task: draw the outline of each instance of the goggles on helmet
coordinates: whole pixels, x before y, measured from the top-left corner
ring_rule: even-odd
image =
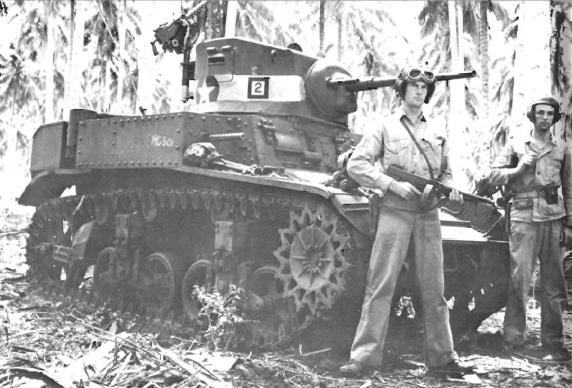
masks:
[[[421,70],[419,69],[413,68],[408,70],[407,70],[404,75],[408,80],[413,81],[418,81],[422,80],[424,82],[428,84],[434,83],[435,81],[435,75],[433,72]]]

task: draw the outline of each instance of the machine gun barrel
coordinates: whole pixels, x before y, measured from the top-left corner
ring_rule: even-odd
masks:
[[[208,137],[209,142],[210,141],[229,141],[240,140],[244,140],[246,136],[244,132],[233,132],[231,133],[210,134]]]
[[[354,92],[377,89],[377,88],[393,86],[397,78],[370,77],[371,78],[362,78],[335,80],[337,79],[329,79],[326,81],[328,85],[335,86],[343,86],[350,91]],[[446,81],[467,78],[471,78],[476,76],[476,70],[466,72],[437,74],[435,77],[436,81]]]

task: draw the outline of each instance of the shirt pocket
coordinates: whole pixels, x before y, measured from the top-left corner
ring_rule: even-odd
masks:
[[[539,207],[541,208],[541,212],[543,215],[552,217],[555,216],[565,216],[565,210],[562,199],[559,194],[557,198],[557,202],[552,204],[547,204],[545,198],[540,198],[540,203]]]
[[[408,149],[409,144],[410,140],[405,138],[398,138],[396,139],[391,139],[385,142],[385,148],[384,165],[387,166],[392,165],[396,165],[401,167],[405,167],[407,161]]]
[[[541,167],[540,172],[542,175],[544,184],[548,184],[550,183],[560,185],[560,174],[562,166],[563,158],[563,153],[561,150],[555,149],[539,159],[541,166],[536,167]]]

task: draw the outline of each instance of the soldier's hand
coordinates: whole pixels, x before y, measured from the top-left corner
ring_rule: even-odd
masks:
[[[461,211],[463,203],[463,196],[458,190],[454,189],[450,192],[448,199],[449,202],[448,202],[446,207],[452,212],[457,213]]]
[[[518,172],[521,172],[525,170],[525,168],[533,164],[536,160],[536,155],[532,154],[525,154],[520,159],[516,168]]]
[[[421,192],[411,184],[408,182],[402,182],[394,181],[389,185],[389,190],[391,191],[400,197],[404,199],[409,200],[413,199],[421,195]]]
[[[572,226],[563,226],[561,234],[560,241],[561,245],[567,248],[572,248]]]

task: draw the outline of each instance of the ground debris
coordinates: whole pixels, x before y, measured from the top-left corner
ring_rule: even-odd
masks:
[[[25,278],[27,268],[24,257],[25,237],[22,233],[0,234],[0,323],[0,387],[138,387],[243,387],[248,388],[271,387],[361,388],[372,387],[498,387],[506,388],[527,387],[572,387],[572,364],[556,365],[540,365],[506,354],[502,349],[502,312],[494,315],[485,321],[466,349],[458,350],[463,364],[475,366],[476,375],[462,380],[440,380],[426,376],[422,340],[407,332],[404,338],[412,344],[412,348],[405,347],[403,337],[395,336],[396,345],[383,368],[355,378],[346,378],[338,373],[339,366],[347,360],[347,355],[335,355],[333,350],[319,346],[307,349],[298,345],[280,352],[251,354],[209,350],[200,336],[180,337],[154,329],[152,325],[129,322],[117,315],[101,310],[85,309],[71,301],[54,301],[34,292]],[[531,339],[539,340],[540,314],[538,308],[530,308],[528,323]],[[572,346],[572,315],[568,313],[565,317],[566,345]],[[20,222],[0,230],[21,230]]]

